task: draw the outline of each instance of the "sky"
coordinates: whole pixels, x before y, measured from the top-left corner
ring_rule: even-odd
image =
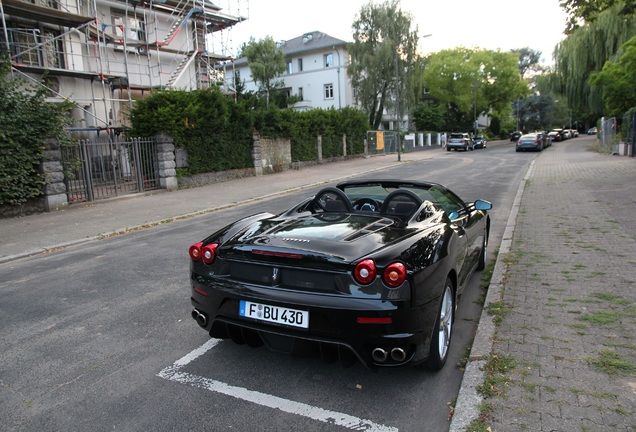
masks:
[[[542,63],[551,65],[554,46],[564,38],[566,16],[559,4],[559,0],[400,0],[400,6],[403,12],[410,12],[421,36],[430,34],[432,36],[420,39],[420,51],[425,54],[458,47],[477,48],[506,51],[517,48],[528,47],[542,52]],[[275,41],[289,40],[312,31],[319,31],[348,42],[352,42],[352,24],[358,12],[370,0],[211,0],[223,8],[222,12],[248,18],[229,30],[223,31],[216,42],[228,48],[230,55],[234,55],[240,46],[252,37],[258,41],[270,35]],[[382,1],[374,0],[374,4],[379,5]]]

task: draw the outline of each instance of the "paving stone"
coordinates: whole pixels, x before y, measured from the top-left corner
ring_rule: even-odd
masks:
[[[497,327],[493,352],[499,355],[511,355],[518,363],[517,370],[509,375],[513,381],[505,394],[487,400],[493,408],[492,428],[497,431],[633,431],[636,427],[636,386],[634,372],[611,374],[595,365],[603,355],[614,354],[632,366],[636,365],[636,290],[632,289],[636,280],[636,159],[602,155],[577,148],[574,140],[558,144],[541,153],[535,160],[534,167],[523,193],[510,250],[502,298],[511,311],[504,315],[503,322]]]

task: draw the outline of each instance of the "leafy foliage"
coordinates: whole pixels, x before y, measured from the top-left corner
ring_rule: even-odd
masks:
[[[340,110],[331,109],[325,110],[320,109],[308,111],[282,110],[275,108],[265,111],[258,111],[254,113],[255,118],[254,125],[261,135],[273,138],[284,137],[289,137],[291,141],[292,160],[297,161],[317,160],[316,141],[318,136],[322,136],[322,154],[324,158],[342,156],[342,136],[346,133],[347,141],[347,155],[363,153],[364,140],[369,127],[365,113],[358,109],[347,107]]]
[[[44,174],[39,171],[47,138],[56,138],[64,144],[69,140],[63,129],[68,122],[65,114],[69,108],[69,104],[52,104],[46,102],[46,89],[26,87],[24,83],[10,76],[10,61],[4,52],[0,61],[0,205],[19,205],[43,194]]]
[[[432,97],[446,108],[446,130],[470,130],[474,116],[486,112],[494,113],[496,115],[509,114],[511,100],[524,96],[529,92],[527,84],[521,80],[518,69],[518,54],[486,50],[470,49],[460,47],[431,54],[424,75],[424,81]]]
[[[368,124],[364,113],[358,109],[296,111],[272,106],[268,109],[254,109],[253,99],[245,98],[235,102],[233,98],[223,95],[218,88],[189,92],[172,90],[155,92],[135,104],[132,114],[132,136],[152,136],[163,132],[175,139],[175,146],[188,149],[189,169],[180,172],[185,175],[252,167],[253,130],[257,131],[261,136],[271,138],[290,138],[292,149],[292,159],[296,161],[317,160],[316,139],[319,134],[323,137],[323,157],[342,156],[342,135],[347,134],[347,154],[361,154]]]
[[[370,2],[363,6],[352,25],[354,42],[347,47],[351,59],[347,69],[353,87],[357,92],[357,97],[363,110],[367,113],[369,123],[374,130],[379,127],[384,109],[395,107],[396,95],[399,90],[400,98],[401,112],[407,112],[414,101],[415,71],[418,70],[419,58],[417,54],[418,30],[412,30],[414,19],[412,14],[403,12],[399,7],[399,1],[391,0],[379,5]]]
[[[616,7],[619,15],[623,16],[633,14],[636,10],[636,0],[563,0],[559,3],[568,15],[566,33],[571,34],[579,28],[585,23],[591,23],[598,17],[600,13],[609,9]]]
[[[629,41],[624,44],[622,48],[623,54],[617,62],[607,61],[601,71],[591,75],[590,80],[591,85],[601,90],[604,103],[610,116],[619,116],[636,106],[636,88],[634,84],[636,81],[636,37],[632,37]]]
[[[423,131],[440,131],[445,129],[445,112],[443,107],[438,104],[428,103],[424,103],[415,108],[412,113],[412,117],[418,130]]]
[[[189,174],[193,174],[242,168],[252,166],[251,153],[252,149],[251,120],[247,109],[242,105],[234,104],[232,99],[222,94],[215,88],[190,92],[178,90],[154,91],[150,96],[136,102],[132,112],[132,136],[153,136],[159,133],[165,133],[174,139],[175,147],[188,148]]]
[[[542,55],[541,51],[534,50],[527,47],[512,50],[511,52],[518,55],[519,60],[518,61],[519,72],[522,78],[526,78],[526,73],[538,73],[544,70],[540,64],[541,56]]]
[[[273,90],[282,86],[282,80],[275,78],[285,72],[285,56],[281,49],[277,49],[276,44],[271,36],[268,36],[258,42],[251,37],[248,44],[243,48],[242,53],[247,58],[252,76],[254,80],[259,86],[261,91],[266,94],[267,105],[269,105],[270,96]]]
[[[519,120],[519,127],[521,131],[544,130],[550,129],[553,125],[553,114],[554,100],[551,95],[537,94],[533,94],[516,102],[515,106]]]
[[[607,61],[617,61],[621,54],[621,46],[636,34],[636,15],[621,16],[621,5],[615,5],[598,14],[592,22],[578,28],[557,46],[555,52],[555,78],[554,83],[557,93],[562,94],[566,97],[569,107],[573,110],[591,116],[599,116],[604,114],[604,106],[600,87],[591,86],[588,81],[591,75],[601,71]]]

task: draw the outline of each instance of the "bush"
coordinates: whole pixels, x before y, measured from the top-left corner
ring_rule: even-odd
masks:
[[[24,83],[9,76],[10,66],[9,56],[3,53],[0,62],[0,205],[18,206],[25,203],[30,199],[43,195],[44,175],[39,170],[46,142],[50,138],[56,138],[63,144],[70,141],[63,128],[69,121],[65,115],[70,107],[69,103],[57,105],[46,102],[47,91],[43,88],[23,87]]]
[[[327,158],[342,155],[342,135],[347,134],[347,154],[362,153],[364,140],[368,124],[363,112],[353,108],[301,111],[272,107],[268,109],[254,109],[253,101],[247,100],[236,103],[233,98],[222,94],[218,88],[190,92],[170,90],[155,92],[135,104],[131,117],[133,127],[129,136],[152,136],[163,132],[175,139],[175,146],[188,149],[189,169],[178,171],[184,175],[252,167],[252,136],[254,129],[264,138],[289,138],[291,142],[292,161],[317,160],[316,140],[318,135],[322,135],[323,157]]]

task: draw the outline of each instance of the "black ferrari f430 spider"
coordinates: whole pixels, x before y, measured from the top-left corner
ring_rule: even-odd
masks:
[[[473,271],[485,268],[490,227],[490,203],[479,199],[468,203],[442,185],[416,181],[371,179],[347,181],[325,189],[280,214],[261,213],[244,218],[212,234],[189,248],[192,316],[212,338],[230,339],[237,343],[255,347],[265,345],[274,350],[301,355],[318,355],[327,361],[340,361],[347,366],[359,361],[371,368],[411,365],[425,366],[432,370],[440,370],[447,360],[457,303]]]

